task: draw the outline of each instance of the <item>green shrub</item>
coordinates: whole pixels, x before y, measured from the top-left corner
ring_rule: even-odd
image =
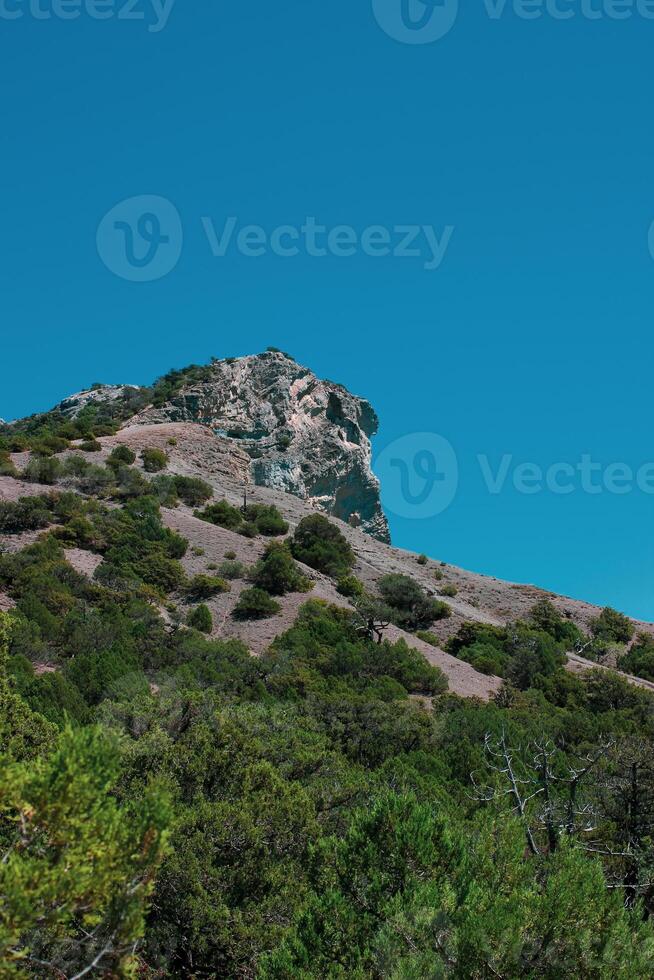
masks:
[[[424,566],[428,563],[428,559],[426,555],[422,554],[417,557],[417,563]]]
[[[335,578],[343,578],[354,564],[355,557],[350,545],[339,529],[323,515],[316,514],[305,517],[297,527],[290,543],[292,554],[296,559],[325,574]]]
[[[444,573],[439,568],[435,568],[433,572],[434,578],[437,581],[442,581],[444,577]]]
[[[564,645],[547,632],[531,627],[528,623],[518,622],[503,628],[481,623],[469,622],[462,625],[456,635],[446,642],[446,651],[466,661],[481,672],[507,678],[513,686],[521,690],[527,690],[536,683],[542,683],[544,678],[553,677],[565,662]]]
[[[129,466],[133,464],[136,460],[136,454],[127,446],[123,444],[120,444],[113,449],[107,460],[107,465],[112,467]]]
[[[440,593],[443,596],[453,598],[458,594],[458,590],[456,586],[450,583],[445,585],[441,588]]]
[[[591,631],[596,638],[605,641],[620,643],[627,643],[632,640],[635,632],[634,624],[626,616],[607,606],[596,619],[591,622]]]
[[[32,451],[39,454],[48,456],[58,454],[69,448],[70,443],[68,439],[58,435],[47,435],[32,444]]]
[[[258,532],[265,536],[277,536],[286,534],[289,528],[288,524],[283,518],[278,509],[274,505],[254,504],[246,506],[245,513],[245,520],[254,524],[257,528]]]
[[[211,504],[201,511],[196,511],[195,517],[218,526],[231,530],[236,530],[243,524],[243,516],[242,511],[228,503],[225,499]]]
[[[330,704],[341,699],[348,699],[347,709],[356,710],[352,696],[360,697],[365,713],[372,711],[371,698],[379,696],[379,683],[389,679],[399,684],[403,689],[392,694],[392,698],[406,697],[407,693],[437,694],[447,689],[447,680],[439,669],[431,666],[422,655],[402,639],[394,643],[373,644],[362,638],[355,628],[352,613],[318,600],[311,600],[303,605],[297,618],[290,630],[274,640],[269,654],[263,660],[263,666],[269,670],[269,683],[277,692],[283,687],[296,687],[305,696],[310,690],[320,698],[328,698]],[[330,725],[331,714],[328,709],[325,724]],[[368,688],[372,683],[375,687],[374,695]]]
[[[229,583],[220,578],[203,574],[198,574],[191,579],[187,584],[185,588],[186,594],[191,601],[198,601],[211,598],[218,594],[228,592],[230,589]]]
[[[646,634],[640,634],[636,641],[627,654],[619,658],[617,665],[620,670],[625,672],[654,682],[654,639]]]
[[[173,479],[177,494],[182,501],[189,507],[197,507],[203,504],[213,496],[213,490],[211,486],[199,478],[179,476],[174,476]]]
[[[143,467],[146,472],[152,473],[156,473],[160,472],[166,468],[168,463],[168,458],[165,452],[156,448],[145,448],[141,453],[141,459],[143,463]]]
[[[52,522],[54,497],[24,497],[15,502],[0,501],[0,534],[13,534],[45,528]]]
[[[349,598],[354,598],[362,596],[365,591],[364,586],[356,576],[352,575],[345,575],[338,580],[337,587],[337,591],[342,595]]]
[[[94,495],[104,495],[116,486],[116,473],[112,468],[95,465],[90,465],[81,476],[77,477],[77,485],[82,493]]]
[[[281,608],[280,604],[271,598],[267,592],[259,588],[254,587],[243,591],[233,611],[233,617],[239,620],[249,620],[267,618],[276,614]]]
[[[504,675],[511,684],[521,690],[527,690],[542,677],[553,675],[567,661],[563,649],[552,636],[542,631],[531,630],[522,623],[516,623],[509,628],[506,649],[509,658]]]
[[[29,481],[47,485],[54,485],[63,474],[63,468],[61,463],[58,459],[51,457],[37,457],[31,459],[28,463],[23,474],[24,478]]]
[[[289,592],[303,592],[308,590],[311,583],[301,572],[286,544],[272,542],[268,546],[261,559],[255,566],[251,575],[251,580],[255,586],[273,595],[284,595]]]
[[[82,442],[79,447],[80,450],[86,453],[93,453],[101,451],[102,447],[101,443],[94,439],[90,439]]]
[[[247,566],[240,562],[232,560],[224,561],[220,566],[213,566],[217,569],[220,576],[225,579],[230,580],[244,579],[248,572]]]
[[[288,526],[275,506],[271,505],[257,504],[248,505],[244,510],[231,505],[225,500],[221,500],[210,505],[202,511],[196,512],[196,517],[227,529],[236,531],[246,537],[253,538],[260,534],[271,537],[285,534],[288,530]]]
[[[236,552],[234,550],[230,550],[224,553],[226,554],[224,555],[225,559],[229,560],[233,560],[237,558]]]
[[[63,464],[63,475],[77,478],[82,476],[87,472],[91,465],[89,461],[77,453],[73,453],[66,458]]]
[[[211,633],[213,626],[213,622],[211,613],[208,607],[204,604],[200,604],[190,612],[187,618],[187,624],[198,631],[207,634]]]
[[[383,601],[390,609],[392,621],[399,626],[410,630],[427,629],[437,620],[448,618],[451,614],[449,607],[445,604],[428,596],[418,583],[407,576],[398,574],[390,574],[383,577],[378,584],[379,592]]]
[[[534,605],[529,614],[529,619],[541,630],[550,634],[558,641],[565,642],[571,650],[583,640],[583,634],[572,621],[561,616],[556,608],[550,601],[543,599]]]
[[[0,451],[0,476],[18,477],[18,472],[15,465],[12,460],[8,451]]]
[[[171,509],[177,507],[179,503],[179,497],[174,477],[167,475],[159,475],[150,481],[150,488],[149,492],[154,494],[161,505]]]
[[[113,495],[119,499],[131,499],[146,496],[149,492],[149,483],[143,476],[140,471],[125,465],[120,464],[114,468],[116,476],[116,485]]]
[[[186,583],[186,577],[182,567],[178,561],[160,553],[156,552],[149,555],[133,565],[132,569],[140,580],[166,595],[179,589]]]
[[[105,562],[98,571],[106,581],[113,576],[137,583],[142,582],[162,593],[167,594],[180,588],[187,581],[183,569],[178,559],[184,555],[188,545],[187,541],[162,525],[158,503],[151,497],[143,497],[128,501],[124,508],[110,511],[103,510],[94,518],[98,532],[105,540],[103,550]]]
[[[421,630],[416,631],[416,635],[421,641],[425,642],[434,647],[440,647],[441,642],[437,636],[433,633],[429,631]]]

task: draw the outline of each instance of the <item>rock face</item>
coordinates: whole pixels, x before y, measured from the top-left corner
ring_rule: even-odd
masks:
[[[82,410],[91,405],[109,402],[124,398],[127,393],[139,391],[138,386],[132,385],[97,385],[92,388],[79,392],[64,399],[57,407],[62,414],[72,419],[76,418]]]
[[[383,541],[389,541],[388,526],[381,507],[378,482],[371,470],[371,438],[377,430],[378,422],[376,414],[368,402],[351,394],[340,385],[319,379],[310,371],[282,353],[268,352],[263,354],[213,362],[207,380],[184,387],[162,407],[146,409],[130,421],[130,425],[149,425],[170,422],[195,422],[210,427],[217,436],[234,442],[249,455],[251,479],[255,484],[290,493],[313,502],[317,508],[355,526]]]

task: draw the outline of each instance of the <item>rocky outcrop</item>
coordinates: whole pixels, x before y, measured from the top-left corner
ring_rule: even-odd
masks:
[[[91,388],[77,393],[66,398],[57,406],[57,410],[69,418],[73,419],[77,417],[82,410],[92,405],[99,405],[104,403],[122,400],[131,392],[139,392],[138,386],[132,385],[96,385]]]
[[[217,436],[234,442],[249,456],[251,479],[255,484],[290,493],[313,502],[316,507],[355,526],[383,541],[389,541],[388,526],[381,507],[378,482],[371,470],[371,438],[377,430],[378,418],[368,402],[353,395],[340,385],[320,379],[282,352],[267,352],[263,354],[214,362],[204,381],[182,387],[164,406],[147,408],[130,421],[130,425],[148,425],[175,422],[194,422],[210,427]]]

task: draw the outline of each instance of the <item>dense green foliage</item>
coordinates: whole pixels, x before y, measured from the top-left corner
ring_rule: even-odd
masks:
[[[159,449],[150,447],[143,450],[141,456],[143,467],[146,472],[153,473],[160,472],[166,468],[168,461],[166,453]]]
[[[136,453],[126,445],[120,444],[112,450],[107,459],[107,465],[114,467],[118,467],[121,465],[132,465],[136,460]]]
[[[347,574],[338,579],[337,584],[337,591],[345,597],[354,598],[364,595],[365,589],[361,581],[355,575]]]
[[[650,681],[654,681],[654,638],[644,634],[640,634],[628,653],[618,659],[618,667],[622,670]]]
[[[189,614],[187,620],[188,625],[196,630],[206,634],[210,634],[213,627],[213,621],[211,612],[205,604],[200,604],[193,609]]]
[[[147,405],[151,394],[151,388],[126,388],[118,398],[87,405],[79,411],[76,418],[70,419],[57,409],[9,424],[0,425],[0,450],[15,452],[31,451],[44,456],[60,453],[76,440],[93,443],[97,437],[113,435],[122,424]]]
[[[315,514],[303,518],[298,525],[291,539],[291,550],[296,559],[313,568],[327,575],[337,579],[347,575],[354,562],[354,555],[350,546],[340,530],[323,515]]]
[[[506,678],[515,687],[523,691],[538,685],[559,671],[565,661],[566,641],[555,638],[559,632],[558,624],[549,632],[526,622],[517,622],[505,628],[501,628],[479,623],[466,623],[446,645],[447,651],[465,660],[481,672]]]
[[[210,523],[242,534],[248,537],[252,537],[260,534],[271,537],[283,535],[288,531],[288,524],[274,505],[251,504],[239,509],[230,504],[225,500],[213,503],[201,511],[197,511],[195,516]]]
[[[267,591],[257,587],[253,587],[242,591],[233,611],[234,618],[238,620],[252,620],[268,618],[281,610],[280,604],[271,597]]]
[[[450,609],[446,604],[429,596],[419,584],[409,577],[401,574],[388,574],[379,581],[378,588],[382,601],[385,605],[387,617],[390,621],[401,627],[412,631],[428,629],[435,621],[450,617]]]
[[[310,589],[311,583],[302,573],[299,567],[293,558],[289,549],[285,543],[271,542],[267,547],[262,557],[255,566],[250,576],[251,580],[257,588],[265,590],[271,595],[280,596],[292,592],[305,592]]]
[[[310,558],[345,582],[352,564],[338,537],[312,522],[291,545],[269,542],[259,563],[247,570],[232,557],[210,574],[187,580],[180,563],[188,543],[163,525],[159,504],[178,489],[166,475],[155,478],[148,494],[107,503],[60,493],[0,508],[5,533],[42,529],[42,539],[14,554],[0,554],[0,587],[17,605],[10,616],[0,615],[0,893],[0,954],[6,976],[75,976],[98,959],[90,975],[107,976],[422,980],[426,978],[648,978],[654,974],[654,858],[654,699],[608,671],[581,679],[562,670],[563,652],[585,638],[549,604],[539,603],[524,621],[501,628],[466,623],[449,644],[451,652],[507,679],[496,699],[487,704],[449,695],[445,676],[405,642],[372,642],[355,613],[307,597],[294,624],[255,659],[238,640],[213,640],[210,609],[183,606],[246,574],[254,586],[242,592],[234,615],[248,619],[277,613],[277,597],[308,586],[295,560]],[[426,639],[442,605],[410,579],[391,575],[374,599]],[[103,559],[92,578],[77,573],[65,559],[68,546],[83,548]],[[640,637],[628,657],[651,655],[651,642]],[[606,615],[602,631],[624,636],[620,623]]]
[[[610,607],[605,607],[599,617],[591,623],[591,630],[594,636],[601,640],[619,643],[629,643],[635,634],[634,626],[628,618]]]

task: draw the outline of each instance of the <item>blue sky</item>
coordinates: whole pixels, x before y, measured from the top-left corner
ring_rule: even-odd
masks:
[[[635,485],[628,493],[571,491],[525,493],[515,466],[577,465],[585,454],[604,469],[621,462],[636,470],[654,460],[651,427],[654,267],[647,236],[654,217],[654,130],[651,125],[654,25],[635,4],[617,21],[607,0],[558,0],[573,17],[525,19],[514,3],[492,18],[483,1],[463,4],[449,33],[429,44],[403,44],[382,28],[399,22],[399,1],[371,0],[175,3],[162,30],[149,0],[138,0],[127,20],[124,0],[107,0],[99,21],[89,0],[66,0],[77,19],[63,20],[54,0],[5,0],[0,6],[0,78],[3,93],[2,302],[3,377],[0,416],[11,418],[49,407],[67,393],[97,380],[146,382],[173,366],[277,346],[372,401],[382,421],[374,452],[396,445],[413,480],[421,433],[437,434],[454,447],[459,481],[451,504],[439,514],[412,512],[391,481],[387,492],[394,542],[470,568],[605,603],[654,620],[652,495]],[[116,251],[135,207],[120,203],[146,197],[167,200],[179,222],[168,237],[168,274],[142,282],[116,274]],[[399,226],[427,228],[446,247],[437,268],[425,269],[431,256],[423,233],[413,235],[419,256],[398,256]],[[352,228],[322,255],[310,255],[300,230],[308,216],[330,229]],[[283,225],[299,231],[298,255],[276,255],[269,236]],[[220,235],[228,217],[236,218],[235,235],[223,256],[212,254],[206,227]],[[361,239],[372,226],[381,226],[391,255],[367,254]],[[488,492],[479,456],[493,473],[510,456],[507,479],[497,494]],[[247,240],[258,258],[239,248],[236,236],[249,224],[264,229]],[[145,224],[153,241],[168,228]],[[413,15],[430,14],[419,0],[412,0]],[[348,241],[353,255],[338,255],[337,242]]]

